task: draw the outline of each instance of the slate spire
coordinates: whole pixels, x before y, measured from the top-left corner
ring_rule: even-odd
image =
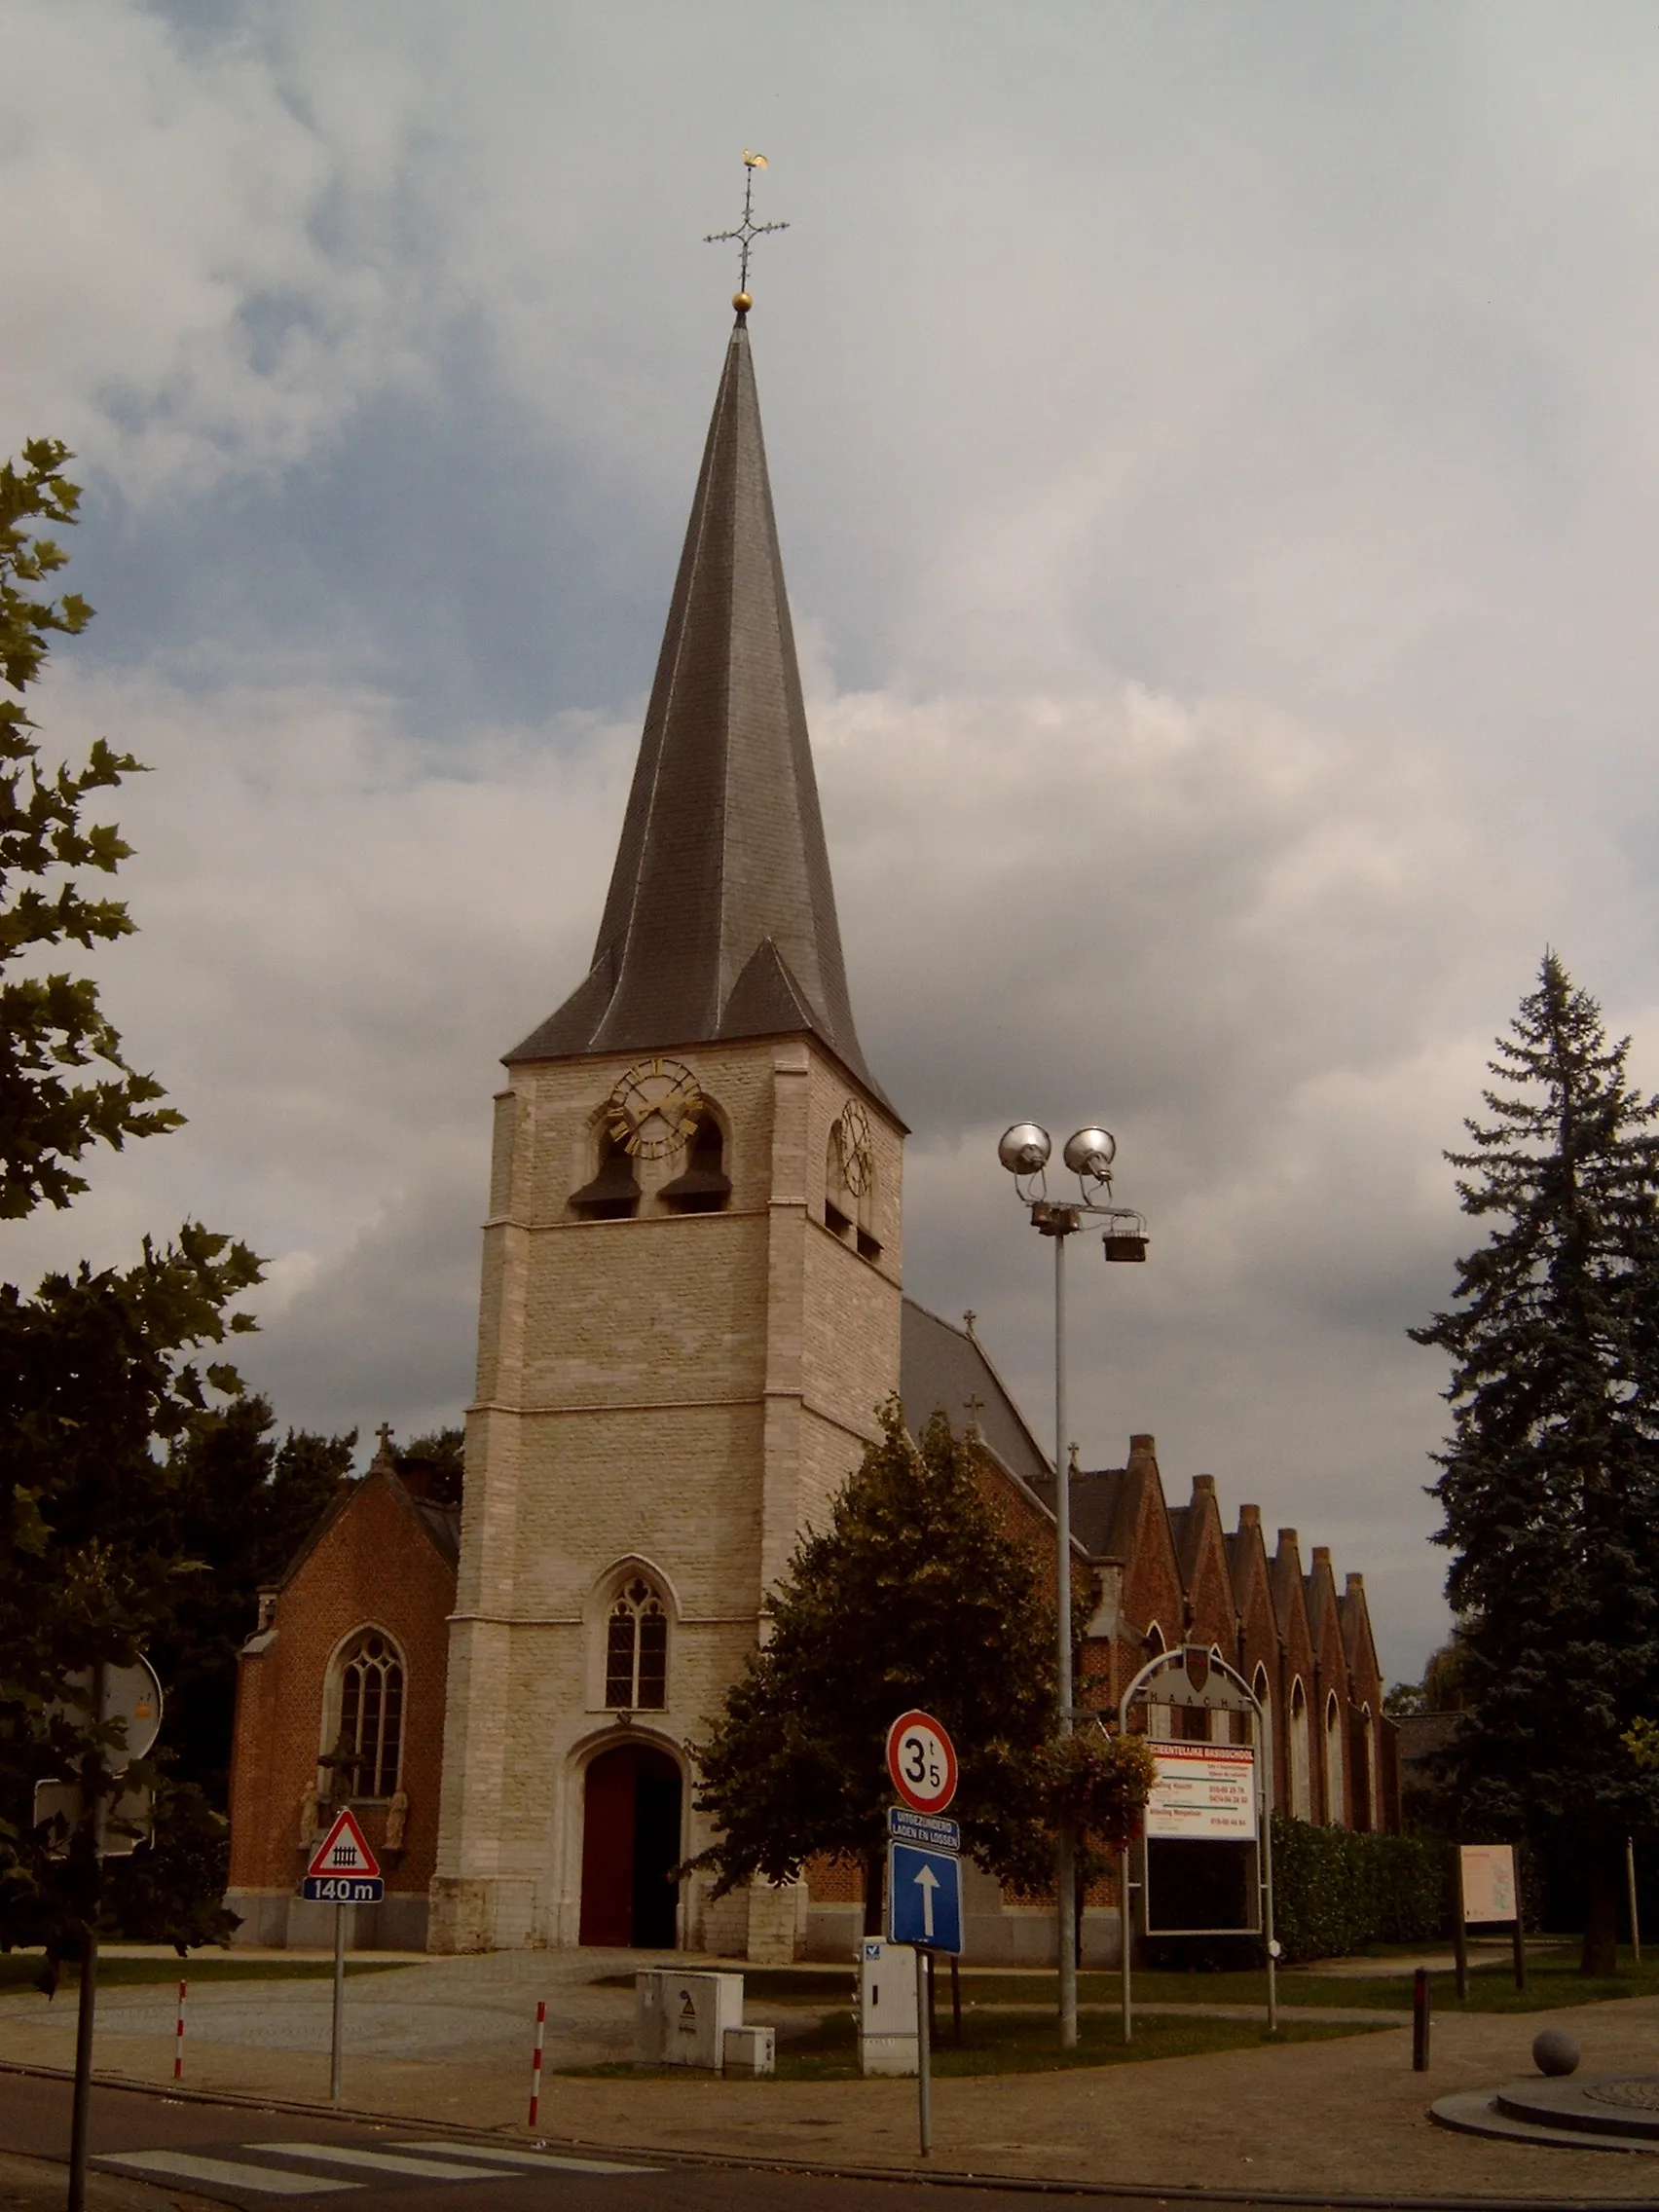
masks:
[[[560,1010],[506,1057],[510,1062],[619,1050],[653,1051],[753,1036],[811,1032],[879,1099],[854,1027],[771,499],[745,313],[740,312],[729,342],[677,577],[618,850],[590,975]]]

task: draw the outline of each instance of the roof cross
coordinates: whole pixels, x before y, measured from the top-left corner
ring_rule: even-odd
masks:
[[[746,170],[745,201],[742,221],[739,226],[721,233],[705,235],[704,242],[740,242],[740,283],[733,303],[740,313],[746,313],[752,303],[748,287],[750,258],[754,240],[759,236],[788,229],[790,224],[782,222],[755,223],[753,219],[753,185],[756,171],[768,166],[766,156],[746,150],[743,157]]]
[[[391,1457],[391,1445],[394,1432],[390,1423],[382,1422],[376,1432],[381,1448],[380,1454],[376,1456]]]

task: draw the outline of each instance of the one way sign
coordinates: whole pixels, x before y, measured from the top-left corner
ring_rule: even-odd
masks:
[[[895,1842],[890,1844],[888,1873],[889,1939],[898,1943],[956,1954],[962,1950],[960,1859],[949,1853]]]

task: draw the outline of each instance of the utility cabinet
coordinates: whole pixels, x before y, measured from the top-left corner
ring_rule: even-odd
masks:
[[[918,2024],[915,1951],[909,1946],[868,1937],[862,1939],[858,1951],[857,2025],[861,2072],[866,2075],[916,2075],[918,2068]]]

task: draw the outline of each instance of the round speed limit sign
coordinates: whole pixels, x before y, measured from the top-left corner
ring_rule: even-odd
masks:
[[[958,1778],[957,1757],[949,1736],[940,1722],[921,1711],[908,1711],[896,1719],[888,1733],[886,1751],[888,1772],[901,1797],[916,1812],[941,1814],[955,1796]]]

